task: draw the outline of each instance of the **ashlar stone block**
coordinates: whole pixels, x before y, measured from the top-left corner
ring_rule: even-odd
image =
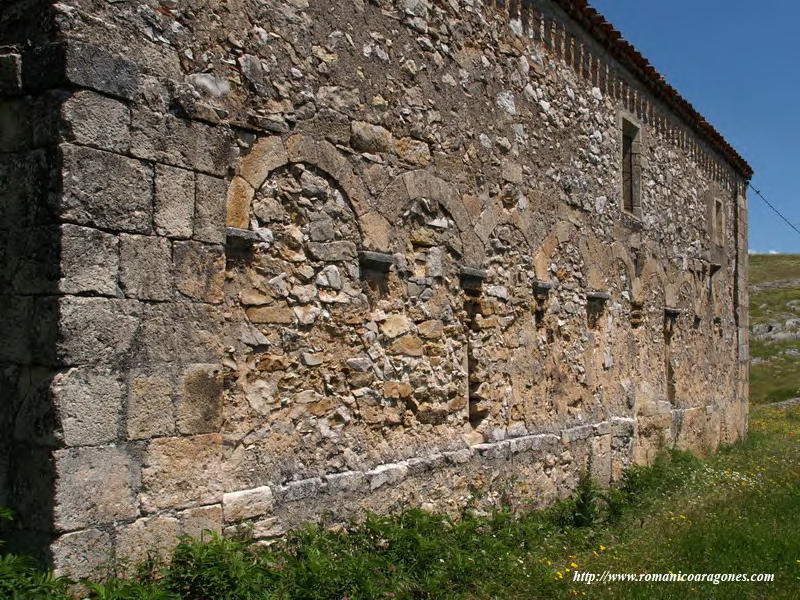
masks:
[[[169,366],[160,366],[144,369],[136,369],[129,375],[127,390],[127,434],[130,439],[147,439],[153,437],[173,434],[175,429],[175,412],[173,399],[175,375]]]
[[[130,148],[130,110],[123,102],[86,90],[76,92],[67,99],[61,107],[61,117],[63,122],[64,136],[68,140],[79,144],[92,146],[113,152],[124,153]]]
[[[90,148],[62,144],[61,151],[63,156],[62,193],[60,201],[60,213],[64,220],[84,225],[137,233],[149,233],[152,228],[153,197],[153,168],[141,161]]]
[[[181,528],[183,535],[187,535],[197,539],[204,539],[208,537],[209,533],[214,533],[221,534],[222,530],[223,512],[223,507],[219,504],[197,507],[178,512],[178,516],[181,522]]]
[[[58,284],[60,292],[68,294],[78,294],[87,293],[99,295],[116,296],[118,291],[117,283],[119,264],[119,242],[116,236],[95,229],[74,225],[66,224],[61,226],[60,248],[61,252],[61,277]]]
[[[111,534],[98,529],[90,528],[60,536],[51,546],[53,566],[56,575],[68,575],[74,579],[87,579],[102,580],[108,576],[113,562],[113,544]]]
[[[70,365],[118,362],[128,354],[140,320],[140,306],[138,301],[103,298],[77,297],[64,297],[56,300],[43,300],[37,308],[37,318],[49,321],[54,321],[53,313],[58,315],[58,339],[55,350],[55,359],[59,364]],[[37,339],[46,341],[50,336],[43,334],[37,334]],[[52,351],[43,347],[43,354]]]
[[[122,288],[127,296],[144,300],[158,300],[163,301],[171,299],[173,295],[172,282],[172,255],[170,242],[165,238],[154,236],[146,236],[126,234],[120,234],[120,281]]]
[[[222,302],[223,294],[225,259],[224,252],[221,246],[212,245],[191,241],[174,243],[173,256],[177,290],[187,297],[204,302],[217,303]]]
[[[52,401],[57,412],[64,443],[68,446],[81,446],[96,445],[113,442],[117,439],[119,423],[123,404],[123,384],[120,375],[106,368],[78,367],[57,375],[52,382]]]
[[[183,372],[180,399],[178,405],[178,423],[180,432],[184,434],[209,433],[217,431],[222,423],[222,398],[223,384],[219,365],[209,364],[198,364],[187,367]]]
[[[227,183],[222,179],[201,174],[196,176],[195,212],[194,225],[194,239],[210,243],[224,244],[226,239],[226,215]]]
[[[225,522],[235,522],[262,516],[268,514],[272,511],[274,503],[273,493],[269,485],[257,488],[228,493],[223,496],[223,509]]]
[[[232,132],[226,127],[215,127],[195,121],[190,121],[170,115],[157,113],[144,109],[135,109],[132,114],[132,127],[131,152],[136,157],[200,171],[218,176],[224,176],[228,168],[236,162],[238,151]]]
[[[227,486],[227,478],[223,467],[225,452],[222,434],[204,434],[188,437],[178,437],[160,438],[152,440],[146,449],[142,474],[143,490],[141,496],[141,503],[145,511],[150,512],[166,508],[187,508],[200,505],[219,503]]]
[[[172,238],[181,239],[187,239],[191,237],[193,232],[193,222],[195,207],[195,174],[189,170],[158,164],[155,171],[155,198],[154,221],[156,233]]]
[[[127,562],[130,567],[134,567],[146,560],[150,554],[165,559],[169,557],[177,543],[180,532],[180,521],[176,518],[168,516],[143,517],[130,524],[122,527],[117,534],[117,559]]]
[[[74,40],[70,40],[35,48],[23,56],[23,86],[34,90],[69,86],[84,87],[129,100],[133,99],[138,85],[138,69],[132,61],[114,54],[102,47]]]
[[[81,447],[53,452],[56,472],[56,482],[53,515],[55,528],[60,531],[69,531],[136,518],[140,512],[135,491],[138,486],[138,470],[132,458],[122,449],[114,447]]]

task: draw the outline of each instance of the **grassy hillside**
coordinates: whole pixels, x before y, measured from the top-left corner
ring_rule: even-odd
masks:
[[[751,403],[757,404],[781,401],[800,396],[800,303],[800,255],[751,255],[750,260],[751,373]]]

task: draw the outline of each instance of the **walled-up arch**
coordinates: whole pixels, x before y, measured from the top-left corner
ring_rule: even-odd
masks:
[[[558,246],[570,240],[577,231],[576,227],[571,223],[567,221],[560,221],[554,228],[544,239],[534,255],[533,264],[537,279],[544,281],[549,281],[550,277],[549,268],[551,260]]]
[[[378,198],[376,206],[377,212],[391,224],[400,223],[404,214],[414,202],[423,199],[436,204],[446,217],[452,220],[455,230],[452,249],[459,255],[463,263],[472,266],[479,266],[483,255],[483,244],[475,232],[473,223],[456,187],[426,170],[408,171],[395,179]]]
[[[255,194],[262,186],[272,172],[291,163],[300,163],[308,165],[324,173],[336,183],[353,209],[362,238],[361,242],[366,249],[379,250],[385,249],[390,234],[389,221],[370,205],[366,190],[348,160],[329,142],[297,133],[284,140],[281,136],[269,136],[258,141],[240,162],[228,192],[226,224],[230,227],[248,229],[251,203]]]
[[[475,219],[474,228],[476,234],[485,245],[489,242],[492,233],[501,225],[510,225],[517,229],[531,251],[537,247],[537,242],[541,242],[537,235],[537,229],[531,219],[531,211],[519,211],[516,207],[512,208],[505,206],[500,196],[483,197],[480,215]]]

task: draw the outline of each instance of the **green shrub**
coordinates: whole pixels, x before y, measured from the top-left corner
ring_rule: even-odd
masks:
[[[50,571],[43,571],[31,558],[8,554],[2,554],[0,558],[0,598],[11,600],[67,600],[73,597],[68,592],[70,581],[64,578],[56,577]]]
[[[223,598],[227,600],[252,600],[269,597],[264,592],[272,587],[274,580],[268,567],[268,554],[255,549],[243,539],[225,539],[218,535],[213,535],[207,542],[185,537],[175,550],[171,564],[166,571],[163,583],[165,588],[179,597],[199,600]]]

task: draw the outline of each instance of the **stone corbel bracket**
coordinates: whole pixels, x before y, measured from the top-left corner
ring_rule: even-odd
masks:
[[[588,290],[586,296],[588,301],[597,303],[601,304],[605,304],[611,298],[611,294],[606,291],[592,290]]]
[[[479,290],[482,286],[483,281],[487,278],[487,272],[484,270],[472,267],[461,265],[459,271],[462,288],[469,290]]]
[[[359,261],[362,268],[374,271],[385,273],[389,271],[394,262],[394,258],[391,254],[372,251],[358,251]]]
[[[551,282],[535,279],[537,280],[533,280],[532,286],[534,295],[537,300],[542,301],[548,298],[549,294],[553,290],[554,286]]]

